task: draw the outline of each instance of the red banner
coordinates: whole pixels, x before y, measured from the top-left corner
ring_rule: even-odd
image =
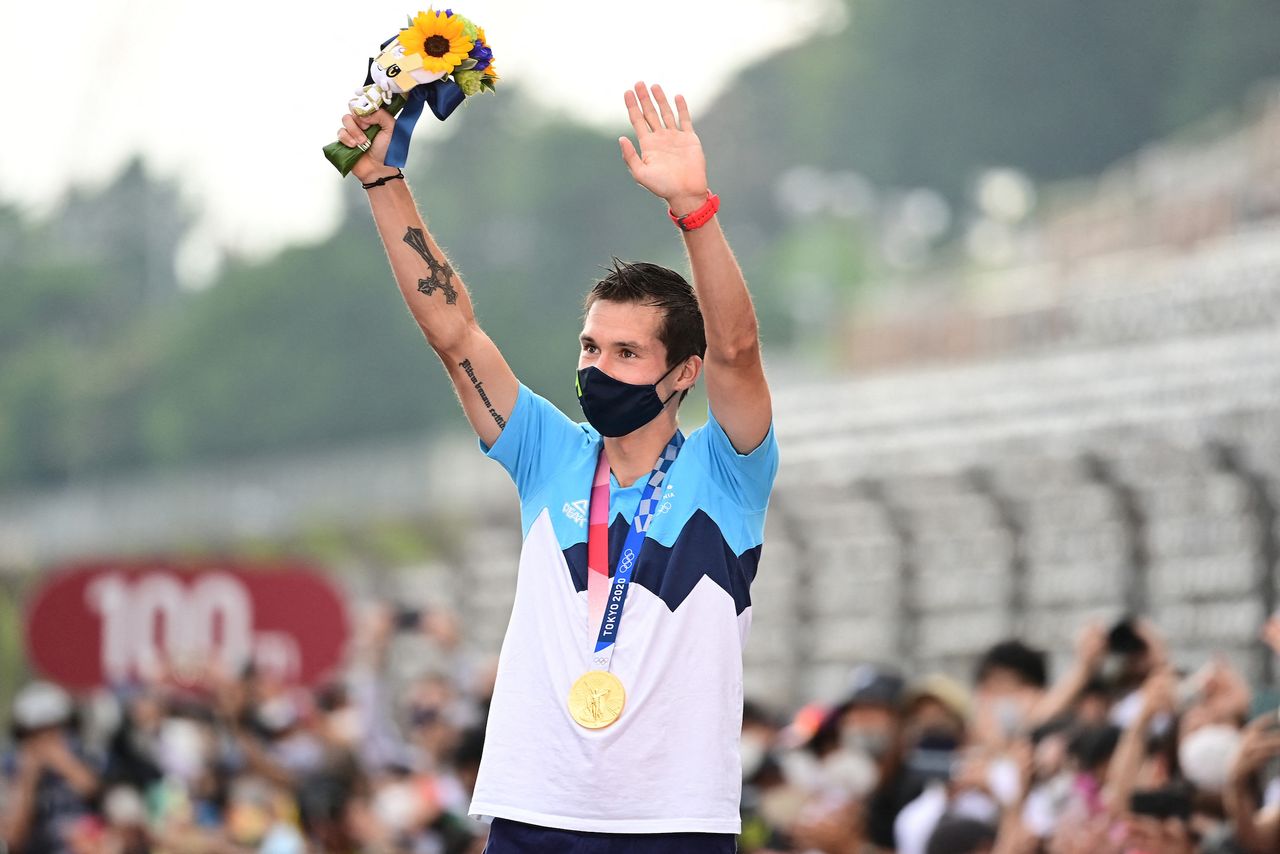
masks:
[[[55,571],[31,597],[26,611],[25,634],[28,658],[44,676],[73,689],[130,681],[156,673],[196,673],[213,661],[223,673],[239,674],[249,662],[294,681],[313,685],[340,665],[350,629],[343,595],[317,569],[298,562],[155,560],[87,561]]]

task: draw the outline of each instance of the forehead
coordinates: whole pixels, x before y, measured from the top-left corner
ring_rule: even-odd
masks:
[[[996,666],[989,669],[982,679],[978,687],[980,691],[990,694],[1007,693],[1016,692],[1026,687],[1022,676],[1010,668]]]
[[[627,303],[605,300],[596,300],[585,316],[582,334],[591,338],[600,344],[616,341],[629,341],[656,343],[664,316],[663,310],[654,306],[638,303]]]
[[[846,710],[840,717],[840,725],[865,726],[874,726],[891,724],[897,716],[893,710],[880,705],[855,705]]]

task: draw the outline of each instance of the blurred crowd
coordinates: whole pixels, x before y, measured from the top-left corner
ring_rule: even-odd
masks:
[[[743,852],[954,854],[1190,854],[1194,852],[1280,853],[1280,719],[1274,709],[1262,714],[1245,678],[1223,657],[1185,673],[1174,668],[1158,627],[1139,619],[1082,627],[1070,666],[1051,680],[1047,653],[1012,639],[988,649],[965,682],[943,674],[913,676],[875,665],[854,666],[842,700],[788,711],[748,699],[743,718]],[[486,827],[466,815],[481,751],[494,662],[467,654],[456,619],[443,612],[407,612],[379,606],[367,613],[342,678],[306,691],[269,672],[219,673],[215,667],[170,668],[77,700],[50,683],[34,681],[21,688],[11,708],[12,737],[0,756],[0,851],[81,854],[187,852],[481,854]],[[394,672],[397,638],[415,638],[414,666]],[[1280,656],[1280,618],[1264,628],[1264,639]]]
[[[867,666],[854,668],[846,698],[833,707],[807,707],[785,723],[764,708],[748,703],[743,724],[744,809],[743,851],[842,854],[894,851],[904,854],[1190,854],[1194,852],[1280,853],[1280,721],[1274,709],[1259,715],[1247,680],[1225,658],[1215,657],[1188,673],[1173,667],[1164,637],[1150,621],[1128,618],[1113,625],[1093,624],[1081,629],[1069,667],[1051,680],[1046,653],[1013,639],[995,645],[981,656],[968,683],[937,673],[910,681],[892,670]],[[1280,620],[1273,619],[1264,629],[1264,639],[1280,656]]]
[[[340,678],[308,691],[262,668],[230,675],[205,662],[189,668],[165,664],[136,684],[116,686],[75,701],[59,687],[39,680],[25,685],[13,700],[11,742],[0,758],[0,852],[42,854],[212,854],[334,852],[338,854],[481,854],[486,826],[466,816],[479,759],[494,671],[490,663],[467,656],[455,618],[443,611],[416,612],[376,606],[363,615],[349,661]],[[396,673],[396,657],[420,659],[408,679]]]

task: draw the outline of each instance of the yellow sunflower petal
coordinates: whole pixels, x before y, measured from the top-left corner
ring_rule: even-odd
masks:
[[[428,56],[423,58],[423,69],[431,73],[447,73],[453,69],[453,64],[438,58]]]
[[[461,36],[463,29],[463,24],[456,16],[448,18],[438,18],[434,28],[435,32],[453,38]]]
[[[400,32],[397,39],[406,51],[422,58],[425,69],[432,72],[448,72],[465,59],[474,46],[474,42],[463,35],[463,25],[458,16],[448,17],[441,12],[430,10],[418,14],[414,19],[412,26]],[[433,56],[427,52],[426,43],[434,38],[443,38],[449,46],[442,56]]]

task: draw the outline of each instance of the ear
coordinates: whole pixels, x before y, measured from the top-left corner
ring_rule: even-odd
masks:
[[[675,391],[684,391],[692,387],[700,377],[703,369],[703,358],[695,354],[687,358],[675,374],[676,379],[675,386]]]

